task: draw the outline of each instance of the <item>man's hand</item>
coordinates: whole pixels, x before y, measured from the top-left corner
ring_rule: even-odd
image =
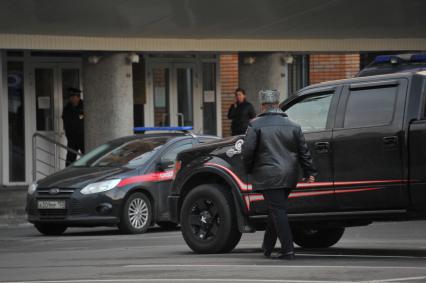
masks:
[[[314,183],[316,180],[314,176],[309,176],[309,178],[307,180],[308,183]]]

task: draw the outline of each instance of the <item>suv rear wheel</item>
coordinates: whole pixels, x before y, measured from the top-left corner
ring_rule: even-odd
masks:
[[[234,206],[231,194],[219,185],[213,184],[206,184],[195,187],[186,197],[183,202],[180,218],[181,220],[181,230],[184,238],[189,247],[194,251],[198,253],[225,253],[231,251],[238,243],[242,235],[238,229],[237,222],[234,211]]]
[[[67,228],[67,226],[58,224],[53,224],[39,223],[34,225],[37,230],[41,233],[45,235],[54,236],[60,235],[64,233]]]
[[[343,235],[345,228],[340,227],[334,228],[318,228],[298,227],[293,229],[293,234],[294,242],[298,245],[303,248],[327,248],[332,246],[336,244],[340,240]]]
[[[129,196],[125,203],[119,225],[118,224],[119,229],[122,233],[131,234],[138,234],[146,232],[151,224],[152,220],[152,213],[151,202],[145,194],[141,193],[134,193]]]

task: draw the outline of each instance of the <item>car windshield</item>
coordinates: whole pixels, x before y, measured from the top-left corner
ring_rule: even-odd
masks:
[[[72,164],[73,167],[120,167],[124,166],[131,167],[143,166],[155,153],[159,149],[168,141],[168,137],[156,137],[154,138],[146,138],[130,140],[118,143],[109,143],[101,145],[88,153]]]

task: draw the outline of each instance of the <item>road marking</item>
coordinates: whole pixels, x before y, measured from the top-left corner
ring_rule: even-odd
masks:
[[[105,282],[260,282],[283,283],[357,283],[357,281],[348,281],[312,280],[292,280],[270,279],[226,279],[220,278],[216,279],[208,278],[202,278],[196,279],[192,278],[182,279],[183,278],[175,279],[122,279],[116,278],[118,279],[95,279],[73,280],[62,280],[40,281],[0,281],[0,283],[74,283]]]
[[[224,265],[210,264],[204,265],[182,264],[178,265],[174,264],[148,264],[144,265],[125,265],[121,267],[128,268],[198,268],[259,268],[313,268],[321,268],[334,269],[338,268],[355,269],[407,269],[422,270],[426,270],[426,267],[406,266],[364,266],[332,265],[328,266],[324,265],[262,265],[258,264],[254,265]]]

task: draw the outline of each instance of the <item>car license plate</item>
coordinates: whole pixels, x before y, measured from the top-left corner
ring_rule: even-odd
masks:
[[[38,210],[39,209],[64,209],[66,208],[66,204],[65,200],[39,200],[37,203]]]

